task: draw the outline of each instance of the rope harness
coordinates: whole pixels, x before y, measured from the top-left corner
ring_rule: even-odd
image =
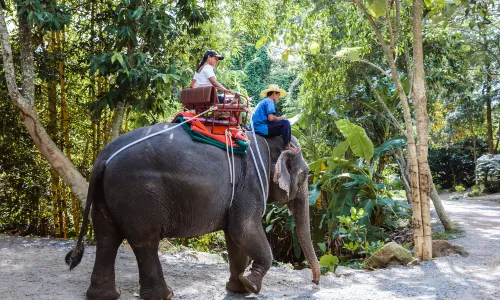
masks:
[[[266,168],[261,155],[253,124],[253,114],[249,111],[246,112],[250,114],[251,120],[250,125],[256,147],[256,149],[262,169],[264,173],[264,177],[266,180],[266,187],[265,189],[259,166],[257,163],[254,152],[250,144],[249,147],[254,165],[256,169],[261,189],[263,200],[263,216],[265,213],[269,189],[268,171],[266,173]],[[199,117],[207,113],[217,110],[217,106],[212,106],[207,110],[191,118],[186,118],[186,120],[176,125],[154,133],[146,136],[124,146],[111,155],[106,161],[105,166],[118,154],[132,146],[152,137],[172,130],[192,120],[196,120]],[[234,198],[235,186],[235,167],[233,147],[233,141],[231,133],[229,129],[226,129],[225,133],[226,143],[226,150],[228,162],[230,179],[232,190],[231,198],[229,207],[231,207]],[[268,166],[270,169],[270,149],[268,144],[265,140],[268,152]],[[231,152],[231,155],[228,153]]]
[[[263,199],[263,212],[262,217],[265,213],[266,208],[269,189],[269,180],[263,160],[260,151],[253,124],[253,113],[249,112],[251,117],[250,120],[250,124],[251,130],[254,140],[256,146],[256,150],[263,170],[266,181],[266,189],[265,191],[259,167],[256,161],[255,156],[251,147],[249,147],[252,156],[253,162],[256,168],[261,188]],[[270,162],[269,164],[270,156],[270,151],[268,143],[264,140],[266,144],[268,152],[268,165],[270,168]]]
[[[233,198],[234,200],[235,180],[235,172],[234,155],[233,148],[232,137],[231,133],[229,129],[226,129],[225,133],[226,141],[226,150],[228,161],[229,166],[230,180],[232,188],[232,193],[229,208],[232,206]],[[230,144],[231,152],[231,157],[230,159],[229,150],[229,146]],[[229,139],[229,143],[228,145],[228,141]]]
[[[209,112],[217,110],[217,106],[212,106],[207,110],[199,114],[192,118],[188,118],[183,122],[176,125],[149,135],[146,136],[127,145],[121,148],[112,155],[107,159],[105,164],[107,165],[115,156],[124,150],[138,143],[155,136],[169,131],[174,129],[190,121],[190,120],[197,119],[198,117],[203,115]]]

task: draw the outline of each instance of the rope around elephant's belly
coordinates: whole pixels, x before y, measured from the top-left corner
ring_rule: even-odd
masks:
[[[253,152],[252,147],[250,147],[249,146],[252,157],[254,164],[256,168],[259,179],[259,180],[261,187],[263,199],[263,213],[262,217],[265,214],[266,208],[269,189],[269,180],[267,175],[266,168],[263,162],[262,157],[260,153],[260,150],[256,136],[255,131],[253,124],[253,113],[249,112],[251,121],[250,122],[251,130],[256,145],[256,149],[264,174],[264,176],[266,180],[266,185],[267,189],[265,191],[264,188],[263,181],[261,175],[260,170],[257,164],[254,153]],[[267,146],[268,152],[268,160],[269,162],[270,152],[269,145],[265,142]]]
[[[167,132],[176,128],[183,125],[184,124],[205,114],[212,111],[217,110],[217,106],[212,106],[207,110],[197,115],[192,118],[186,118],[186,120],[174,126],[157,132],[146,136],[129,144],[121,148],[112,155],[107,159],[105,164],[107,165],[115,156],[124,150],[138,143],[157,135]]]
[[[225,132],[226,144],[226,150],[228,161],[229,166],[230,178],[232,189],[232,193],[229,208],[231,207],[234,198],[235,182],[235,170],[234,157],[233,144],[232,135],[228,128]],[[229,152],[229,146],[230,144],[231,152],[231,157],[230,159]],[[228,142],[228,138],[229,140],[229,145]]]

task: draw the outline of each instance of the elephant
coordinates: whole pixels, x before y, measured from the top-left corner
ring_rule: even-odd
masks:
[[[247,132],[253,154],[234,155],[233,182],[231,178],[227,152],[212,145],[194,141],[183,128],[164,123],[136,129],[117,138],[104,147],[96,159],[90,177],[88,194],[80,234],[75,248],[66,255],[65,261],[72,269],[80,263],[84,249],[83,241],[88,224],[90,210],[96,241],[96,256],[90,285],[86,293],[88,299],[118,299],[121,293],[115,284],[115,273],[114,266],[118,248],[124,239],[128,241],[136,257],[139,269],[140,297],[144,299],[171,299],[174,291],[166,284],[158,254],[159,242],[164,238],[189,238],[220,230],[224,232],[227,246],[230,275],[226,285],[228,291],[236,293],[259,293],[264,275],[270,268],[273,259],[271,250],[262,225],[262,218],[266,203],[286,203],[293,214],[300,244],[313,274],[313,282],[319,285],[320,269],[311,239],[309,223],[308,180],[308,166],[300,152],[284,151],[282,137],[267,138]],[[167,129],[171,130],[143,140],[112,157],[118,150],[142,138]],[[244,274],[250,260],[253,260],[248,276]],[[292,142],[298,146],[298,140],[292,136]],[[262,180],[260,184],[257,166]],[[260,160],[257,151],[262,155]]]

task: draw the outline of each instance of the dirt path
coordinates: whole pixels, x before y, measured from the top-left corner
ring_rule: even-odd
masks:
[[[224,290],[225,282],[229,276],[227,264],[202,264],[187,256],[162,255],[162,262],[167,283],[173,287],[177,299],[377,299],[500,299],[500,206],[498,202],[475,200],[443,201],[452,219],[462,227],[467,233],[465,237],[454,240],[456,244],[463,245],[469,253],[469,257],[447,257],[427,262],[415,267],[394,267],[389,269],[370,272],[357,270],[342,276],[322,276],[319,288],[311,284],[311,270],[294,271],[284,268],[272,268],[267,275],[260,295],[244,296],[229,294]],[[95,247],[88,245],[82,262],[74,271],[69,272],[63,261],[65,255],[75,242],[50,239],[31,239],[0,235],[0,298],[5,299],[85,299],[85,293],[90,281],[90,276],[95,255]],[[133,295],[139,291],[138,271],[134,255],[128,248],[122,247],[119,251],[116,268],[117,284],[122,292],[121,299],[138,299]]]

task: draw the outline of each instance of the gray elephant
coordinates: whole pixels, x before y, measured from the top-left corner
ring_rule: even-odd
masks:
[[[308,197],[308,167],[301,154],[283,150],[283,140],[279,137],[266,139],[257,135],[258,150],[251,132],[249,138],[258,163],[257,149],[261,154],[267,175],[262,186],[251,154],[234,156],[234,197],[226,151],[204,143],[196,142],[180,127],[145,140],[119,153],[106,164],[107,160],[119,149],[150,134],[164,130],[173,124],[159,124],[137,129],[114,140],[103,149],[96,160],[92,171],[82,227],[76,247],[66,255],[66,262],[72,269],[78,265],[83,255],[83,243],[91,205],[93,226],[97,245],[95,263],[87,293],[87,299],[119,299],[120,293],[115,284],[115,274],[114,267],[117,251],[123,239],[127,239],[135,254],[139,269],[141,299],[169,299],[174,296],[172,289],[166,284],[158,255],[159,241],[166,237],[189,238],[220,230],[224,231],[227,245],[230,274],[226,287],[229,291],[239,293],[260,293],[262,280],[272,263],[272,253],[262,225],[262,217],[265,205],[261,185],[265,190],[268,203],[287,203],[294,216],[300,244],[312,271],[314,283],[319,284],[320,269],[310,237]],[[253,261],[249,275],[244,275],[250,257]],[[259,167],[262,178],[265,171]]]

